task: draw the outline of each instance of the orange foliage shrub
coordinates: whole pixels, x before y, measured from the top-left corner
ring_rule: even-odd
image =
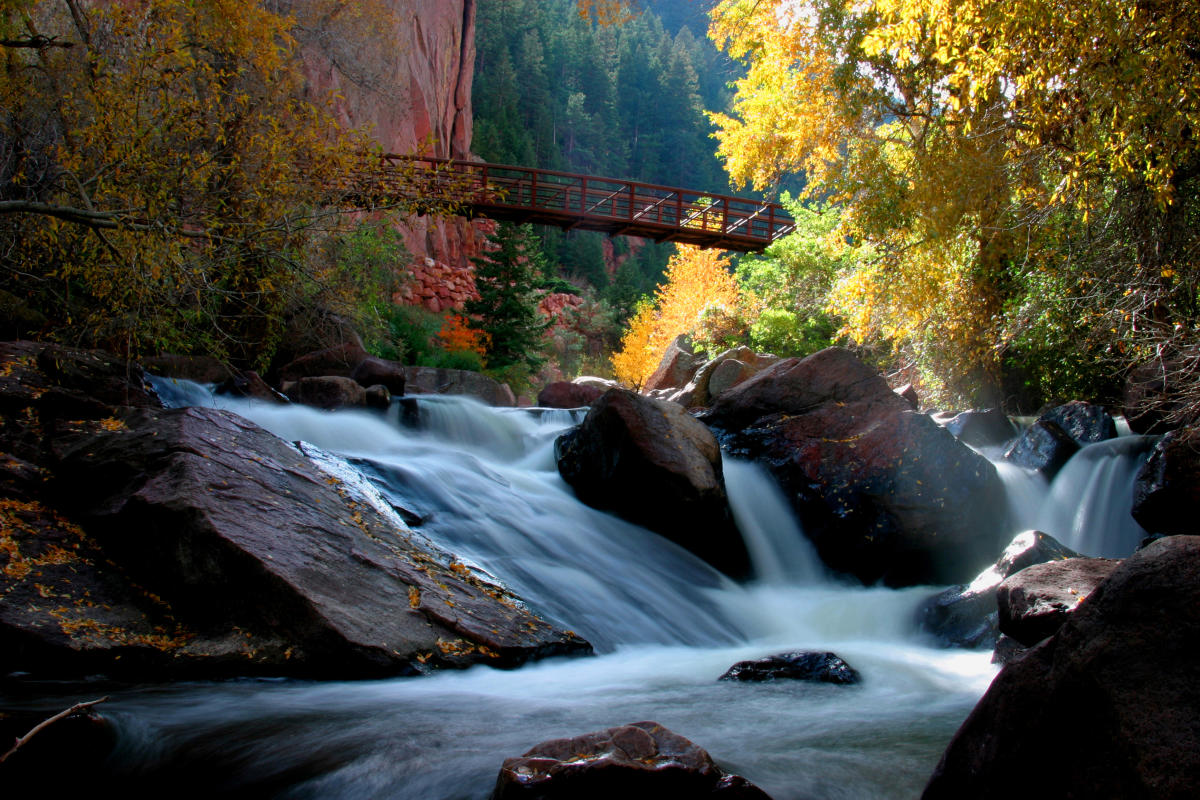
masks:
[[[486,332],[470,329],[468,325],[468,319],[463,315],[451,314],[446,317],[441,328],[436,336],[439,345],[448,352],[463,351],[471,351],[482,357],[486,355],[489,338]]]
[[[701,313],[706,309],[721,307],[732,310],[740,307],[739,288],[730,270],[728,257],[714,250],[706,250],[687,245],[678,245],[667,266],[666,282],[658,287],[653,302],[639,308],[622,338],[621,349],[612,359],[616,378],[624,384],[639,387],[653,374],[670,343],[680,334],[692,334],[701,323]]]

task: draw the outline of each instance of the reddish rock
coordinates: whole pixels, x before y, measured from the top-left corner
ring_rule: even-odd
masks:
[[[675,403],[648,398],[624,389],[611,389],[594,403],[580,426],[556,440],[557,469],[584,503],[608,510],[666,536],[728,574],[741,575],[749,569],[748,554],[731,517],[724,488],[720,449],[711,431]]]
[[[733,358],[720,362],[712,372],[708,381],[708,392],[711,397],[717,397],[729,389],[743,382],[756,374],[758,370],[752,365]]]
[[[541,407],[565,409],[577,408],[589,405],[603,394],[602,390],[598,388],[569,382],[560,381],[549,384],[540,391],[537,397],[537,405]]]
[[[1119,560],[1095,558],[1071,558],[1032,565],[1010,576],[1001,583],[996,592],[1000,631],[1024,646],[1032,646],[1055,633],[1068,617],[1120,564]]]
[[[518,758],[505,759],[491,800],[516,800],[523,798],[542,800],[608,800],[612,798],[707,798],[735,800],[770,800],[768,795],[742,777],[724,772],[713,761],[709,754],[692,742],[654,722],[638,722],[572,738],[548,740],[537,745]]]
[[[1126,559],[1079,607],[1056,634],[1005,666],[949,745],[924,792],[924,800],[1004,800],[1024,796],[1075,798],[1148,798],[1178,800],[1200,796],[1200,661],[1195,654],[1200,635],[1200,537],[1182,536],[1161,539]]]
[[[919,398],[914,386],[910,382],[894,389],[896,394],[906,400],[909,404],[912,410],[916,411],[919,410]]]

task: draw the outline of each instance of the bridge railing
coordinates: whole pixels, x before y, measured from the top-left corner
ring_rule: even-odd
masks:
[[[526,167],[424,157],[384,155],[385,164],[411,172],[415,162],[438,186],[427,187],[435,197],[438,187],[455,186],[467,195],[462,201],[489,216],[657,238],[721,246],[739,250],[755,250],[794,230],[794,221],[785,209],[773,203],[625,180]]]

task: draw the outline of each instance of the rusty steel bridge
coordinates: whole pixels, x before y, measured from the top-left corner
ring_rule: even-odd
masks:
[[[417,156],[383,155],[374,174],[362,175],[359,191],[372,195],[410,195],[415,192],[432,199],[430,209],[440,204],[438,198],[454,198],[446,201],[459,215],[603,232],[613,236],[626,235],[740,252],[756,252],[795,229],[795,222],[785,208],[775,203],[612,178],[527,167]]]

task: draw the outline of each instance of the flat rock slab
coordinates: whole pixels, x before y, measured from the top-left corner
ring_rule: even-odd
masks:
[[[687,739],[653,722],[637,722],[575,737],[549,740],[534,747],[520,757],[505,760],[491,800],[515,800],[519,798],[537,798],[541,800],[611,800],[615,798],[720,798],[730,800],[769,800],[769,796],[742,777],[724,772],[713,761],[708,753]]]
[[[230,412],[194,408],[178,410],[138,410],[116,420],[79,424],[74,432],[63,432],[55,442],[61,485],[72,488],[71,510],[101,551],[128,579],[162,600],[172,617],[202,637],[234,629],[282,643],[269,665],[282,673],[332,677],[362,677],[420,672],[431,666],[462,666],[477,663],[511,666],[537,656],[591,651],[584,641],[541,620],[504,589],[486,581],[319,469],[295,447]]]
[[[751,682],[770,682],[778,680],[800,680],[847,685],[860,683],[861,675],[833,652],[797,651],[774,655],[755,660],[738,662],[722,675],[719,680]]]

